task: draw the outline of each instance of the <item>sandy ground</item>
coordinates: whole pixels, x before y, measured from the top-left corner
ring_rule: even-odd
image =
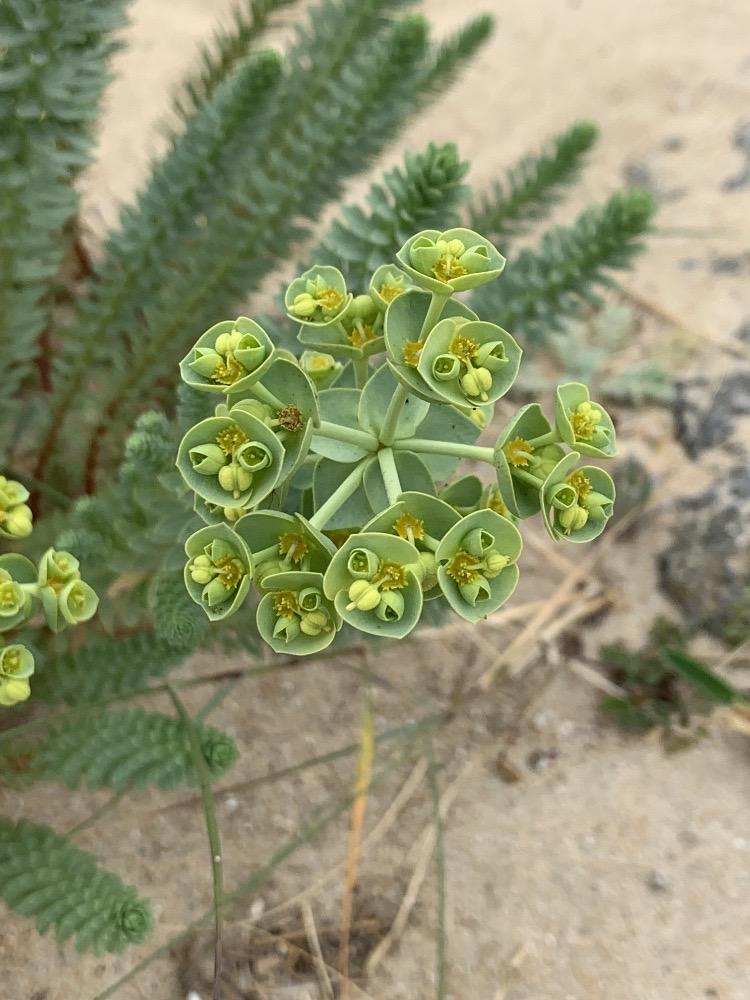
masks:
[[[695,747],[669,756],[656,739],[626,739],[599,719],[595,693],[568,670],[555,642],[554,622],[603,590],[615,596],[615,610],[582,636],[590,653],[604,636],[639,640],[653,613],[665,606],[656,592],[653,557],[668,541],[669,517],[655,512],[634,538],[610,545],[583,581],[590,589],[549,617],[543,652],[516,649],[514,671],[440,734],[441,786],[452,797],[446,827],[448,966],[447,998],[458,1000],[748,1000],[750,902],[747,745],[715,720]],[[719,4],[696,0],[534,0],[499,8],[497,34],[460,82],[388,151],[387,162],[431,140],[455,140],[473,164],[470,180],[480,188],[509,163],[576,118],[594,118],[603,131],[590,168],[559,217],[564,219],[646,169],[664,197],[658,232],[625,285],[678,319],[651,323],[648,345],[667,337],[683,345],[676,366],[701,365],[750,315],[750,186],[724,187],[745,165],[732,139],[750,104],[750,6],[741,0]],[[158,927],[148,946],[117,959],[82,959],[33,934],[25,922],[4,914],[0,938],[1,1000],[88,1000],[210,905],[210,887],[202,815],[180,796],[132,795],[77,841],[156,899]],[[197,44],[229,5],[137,0],[116,80],[108,93],[99,160],[85,181],[86,219],[99,234],[138,182],[159,143],[156,125],[165,112],[168,90],[190,62]],[[231,784],[352,742],[358,727],[362,662],[356,656],[243,683],[212,718],[235,736],[242,750]],[[389,773],[373,794],[367,826],[377,841],[366,849],[357,897],[354,961],[385,933],[424,857],[422,831],[431,829],[429,790],[421,779],[399,813],[390,806],[423,748],[378,751]],[[256,895],[234,908],[228,938],[240,983],[250,955],[263,992],[237,992],[236,996],[318,1000],[316,975],[284,980],[284,952],[249,933],[250,923],[335,869],[310,900],[322,937],[337,920],[347,823],[342,819],[292,857]],[[459,629],[373,652],[378,726],[389,727],[441,705],[460,678],[475,678],[495,662],[519,628],[500,618],[481,627],[479,642]],[[218,795],[229,886],[260,866],[312,808],[350,780],[352,760],[299,773],[277,785],[244,787]],[[381,1000],[426,1000],[434,994],[435,879],[428,865],[422,891],[393,947],[355,996]],[[649,456],[664,498],[691,487],[668,436],[669,417],[654,410],[623,415],[619,432],[628,449]],[[122,999],[183,1000],[191,989],[206,999],[205,962],[196,948],[165,956],[120,990]],[[70,827],[105,799],[38,789],[6,798],[3,811],[60,824],[61,802]],[[571,569],[530,545],[517,604],[556,593]],[[423,6],[440,34],[491,5],[491,0],[428,0]],[[267,931],[294,931],[303,926],[297,902],[262,922]],[[494,762],[500,751],[518,768],[518,782],[503,781]],[[216,667],[203,656],[190,669]]]

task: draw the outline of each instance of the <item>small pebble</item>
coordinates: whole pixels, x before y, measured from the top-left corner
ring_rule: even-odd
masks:
[[[550,749],[543,749],[539,748],[530,752],[527,757],[527,763],[530,769],[536,772],[542,772],[554,762],[558,755],[558,751],[554,748]]]
[[[258,897],[253,902],[250,908],[250,918],[256,921],[260,919],[265,910],[265,901],[262,897]]]
[[[239,806],[239,799],[235,796],[228,796],[224,801],[224,806],[227,812],[231,813],[236,811]]]
[[[748,846],[748,841],[746,838],[738,836],[738,837],[733,838],[733,845],[735,849],[740,850],[746,850]]]
[[[656,892],[667,892],[671,887],[671,879],[665,874],[657,870],[652,870],[649,874],[646,881],[647,886],[652,890]]]

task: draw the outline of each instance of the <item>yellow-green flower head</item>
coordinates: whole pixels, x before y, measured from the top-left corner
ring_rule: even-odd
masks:
[[[6,510],[0,509],[0,535],[16,538],[26,538],[32,533],[33,525],[33,516],[31,508],[26,503],[20,503]]]
[[[420,351],[417,369],[423,380],[438,397],[463,409],[473,404],[483,405],[494,402],[507,392],[517,375],[522,351],[511,335],[494,324],[454,317],[440,320],[428,334]]]
[[[44,553],[39,563],[37,578],[37,594],[42,604],[48,627],[55,632],[60,631],[68,625],[74,625],[90,620],[97,611],[99,600],[94,590],[81,579],[78,560],[68,552],[51,548]]]
[[[327,598],[333,601],[337,612],[352,626],[370,634],[401,638],[413,629],[419,618],[422,606],[422,592],[420,582],[422,571],[419,561],[419,553],[411,543],[397,536],[378,532],[364,531],[351,536],[335,554],[324,576],[324,591]]]
[[[464,517],[445,534],[436,552],[438,582],[445,597],[456,612],[468,621],[475,622],[495,611],[509,598],[516,586],[519,574],[516,563],[521,550],[521,538],[517,529],[510,521],[489,509],[480,509]]]
[[[549,474],[540,491],[543,499],[542,512],[547,531],[554,540],[562,539],[573,542],[585,542],[596,538],[603,530],[612,513],[615,496],[615,488],[611,477],[602,469],[591,466],[576,467],[580,456],[574,451],[563,457]]]
[[[186,540],[185,549],[188,559],[185,569],[185,582],[189,594],[212,621],[223,619],[236,612],[244,600],[249,590],[253,569],[252,557],[243,539],[226,524],[216,524],[200,529]]]
[[[558,386],[556,393],[556,427],[562,440],[580,453],[601,458],[613,457],[617,454],[615,429],[612,420],[604,408],[590,399],[588,388],[580,383],[571,382]]]
[[[28,680],[24,678],[16,679],[17,678],[0,677],[0,706],[9,707],[24,701],[28,699],[30,695],[30,685]]]
[[[38,592],[36,566],[24,556],[13,553],[0,554],[0,633],[9,631],[24,623],[32,615],[32,599]]]
[[[456,292],[475,288],[498,277],[505,266],[505,259],[489,241],[474,231],[461,228],[457,228],[441,233],[435,230],[426,230],[411,237],[397,253],[397,260],[407,273],[418,286],[434,293],[449,295]]]
[[[347,291],[345,279],[339,270],[330,266],[314,266],[292,281],[285,292],[285,303],[288,315],[303,324],[325,326],[342,319],[352,303],[352,295]]]
[[[275,433],[263,421],[244,410],[244,404],[238,404],[229,415],[208,418],[191,428],[183,438],[178,451],[177,466],[185,482],[199,496],[210,503],[222,507],[243,508],[259,503],[274,489],[281,473],[284,456],[284,447]]]
[[[301,571],[292,571],[275,575],[271,583],[271,588],[261,600],[257,612],[256,619],[260,635],[276,652],[294,655],[306,655],[318,652],[330,645],[341,625],[341,620],[332,603],[323,593],[323,574]]]
[[[255,567],[254,582],[262,590],[274,585],[272,578],[277,574],[298,571],[322,573],[328,565],[336,549],[328,538],[314,528],[300,515],[295,516],[278,511],[259,510],[248,513],[237,522],[235,530],[253,554]]]
[[[384,264],[377,268],[370,281],[369,288],[370,295],[381,312],[385,312],[393,301],[405,291],[413,286],[405,274],[396,267],[390,264]]]
[[[29,492],[24,485],[17,481],[8,479],[4,476],[0,476],[0,509],[7,510],[19,504],[25,503],[29,497]]]
[[[343,365],[335,360],[331,354],[309,350],[303,352],[300,359],[300,366],[305,373],[314,383],[320,387],[331,382],[343,370]]]
[[[229,393],[236,394],[246,391],[265,374],[274,359],[275,353],[273,345],[265,330],[256,322],[246,317],[240,317],[233,321],[223,321],[214,325],[200,337],[193,348],[180,362],[180,373],[184,382],[197,390],[216,394]]]

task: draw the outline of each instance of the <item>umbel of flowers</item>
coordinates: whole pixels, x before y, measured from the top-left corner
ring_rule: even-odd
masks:
[[[330,644],[344,624],[372,635],[402,639],[418,624],[425,601],[441,600],[467,621],[476,622],[498,609],[516,589],[522,545],[519,522],[540,514],[552,541],[587,542],[599,536],[611,515],[616,490],[610,476],[596,465],[581,464],[582,455],[603,461],[616,453],[615,431],[608,413],[579,382],[558,385],[548,416],[538,402],[522,407],[501,431],[493,448],[475,444],[492,417],[495,402],[509,391],[518,372],[523,350],[509,332],[478,316],[454,296],[500,277],[506,261],[486,238],[468,229],[418,232],[396,253],[394,263],[377,268],[366,289],[349,289],[343,274],[332,266],[312,266],[288,285],[284,300],[288,317],[299,325],[300,358],[276,347],[259,323],[245,317],[217,324],[203,334],[181,364],[182,379],[194,390],[222,396],[213,414],[188,430],[180,444],[176,462],[204,525],[187,539],[185,577],[188,592],[213,621],[238,613],[252,597],[259,634],[277,652],[296,655],[318,652]],[[463,458],[486,463],[494,474],[490,483],[456,472]]]
[[[69,553],[49,548],[35,565],[27,556],[11,552],[0,554],[0,706],[8,707],[28,699],[31,691],[30,678],[34,671],[34,656],[27,646],[16,640],[16,635],[39,611],[50,631],[56,632],[88,620],[96,613],[99,599],[91,587],[81,579],[79,561]],[[32,533],[32,512],[26,501],[29,497],[28,490],[20,483],[0,475],[0,535],[6,538],[24,538]]]

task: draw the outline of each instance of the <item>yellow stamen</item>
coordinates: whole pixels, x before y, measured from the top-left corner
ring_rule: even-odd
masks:
[[[347,338],[354,347],[361,348],[365,344],[375,339],[376,336],[371,325],[364,323],[361,325],[355,325]]]
[[[309,544],[302,534],[291,532],[282,534],[279,538],[279,551],[282,556],[288,556],[292,562],[299,563],[309,553]]]
[[[445,567],[447,575],[453,579],[457,584],[468,584],[473,582],[478,578],[481,565],[474,556],[460,549],[449,561]]]
[[[403,349],[403,359],[405,364],[411,367],[418,367],[421,352],[424,345],[422,341],[407,341]]]
[[[478,342],[461,334],[457,334],[452,340],[449,348],[449,352],[457,357],[465,364],[469,362],[478,354],[480,346]]]
[[[228,556],[224,556],[214,562],[214,566],[220,571],[218,575],[221,582],[227,589],[231,590],[235,588],[245,574],[245,568],[243,564],[239,559]]]
[[[592,491],[592,484],[590,480],[581,470],[575,472],[568,477],[567,481],[577,492],[579,499],[586,497]]]
[[[404,286],[395,282],[391,282],[385,281],[381,286],[379,290],[380,296],[388,303],[392,302],[393,300],[405,290]]]
[[[273,598],[273,608],[278,617],[292,617],[295,613],[299,613],[299,606],[296,594],[289,591],[278,591]]]
[[[415,540],[421,540],[424,536],[424,525],[423,521],[408,513],[404,513],[395,520],[392,527],[393,531],[402,538],[411,542]]]
[[[236,360],[232,354],[228,354],[225,361],[218,363],[211,378],[212,381],[222,384],[232,384],[242,377],[246,374],[246,369]]]
[[[503,452],[510,465],[517,467],[527,467],[529,464],[529,456],[534,452],[534,448],[524,439],[520,437],[517,437],[506,444],[503,448]]]
[[[344,300],[343,294],[332,286],[323,291],[317,296],[316,300],[323,309],[332,312],[334,312],[339,309]]]
[[[220,432],[215,439],[217,444],[225,454],[230,455],[249,440],[239,426],[233,425]]]
[[[388,590],[401,589],[405,587],[407,583],[405,571],[403,567],[396,563],[388,561],[381,561],[372,582],[382,590]]]

